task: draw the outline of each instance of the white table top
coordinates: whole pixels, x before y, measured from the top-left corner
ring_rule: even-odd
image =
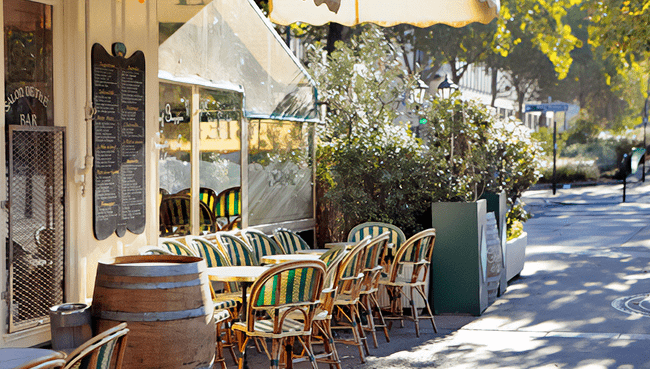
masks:
[[[269,268],[265,266],[223,266],[219,267],[211,267],[206,269],[210,280],[214,281],[229,282],[253,282]]]
[[[296,254],[306,254],[321,255],[330,250],[328,249],[307,249],[303,250],[298,250],[297,249]]]
[[[346,246],[347,249],[349,249],[354,245],[358,243],[356,242],[331,242],[329,243],[325,243],[325,248],[330,249],[334,247],[335,246],[341,245]]]
[[[278,264],[290,261],[307,260],[319,260],[320,255],[316,254],[279,254],[277,255],[269,255],[261,257],[261,262],[265,264]]]
[[[33,348],[0,348],[0,369],[12,369],[20,366],[32,360],[51,355],[56,354],[57,351],[47,349]]]

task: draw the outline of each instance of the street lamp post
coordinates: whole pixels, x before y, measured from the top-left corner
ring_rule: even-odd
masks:
[[[430,88],[426,83],[421,80],[418,80],[418,84],[414,89],[413,99],[416,104],[416,115],[415,119],[417,120],[416,133],[416,137],[420,138],[420,126],[427,123],[426,118],[420,116],[420,112],[422,109],[424,103],[426,91]]]
[[[458,90],[459,86],[454,83],[449,81],[447,77],[447,75],[445,75],[445,79],[439,84],[438,88],[438,92],[441,98],[446,99],[450,98],[453,91]]]

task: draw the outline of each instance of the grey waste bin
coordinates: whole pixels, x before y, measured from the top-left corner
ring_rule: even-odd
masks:
[[[90,305],[79,303],[67,303],[51,307],[49,312],[51,328],[52,344],[52,349],[70,352],[92,337]]]

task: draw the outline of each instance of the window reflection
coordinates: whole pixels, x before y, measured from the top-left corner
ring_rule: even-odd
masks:
[[[24,125],[54,125],[53,116],[53,77],[52,6],[24,0],[3,0],[4,14],[5,70],[5,110],[7,124]]]
[[[249,124],[249,224],[253,226],[257,225],[312,218],[313,214],[312,171],[313,160],[312,153],[312,138],[313,123],[267,120],[252,120]]]
[[[241,225],[241,141],[242,95],[237,92],[209,89],[197,86],[160,82],[160,157],[159,161],[160,205],[160,233],[165,236],[189,234],[191,230],[190,215],[192,207],[199,207],[199,229],[201,233],[232,229]],[[192,177],[192,147],[198,150],[198,161],[199,182],[198,186],[199,194],[199,203],[191,205]],[[192,127],[198,128],[198,142],[193,142]],[[198,106],[198,112],[193,112],[192,107]]]

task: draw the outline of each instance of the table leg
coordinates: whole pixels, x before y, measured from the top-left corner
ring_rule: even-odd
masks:
[[[241,282],[242,292],[242,305],[239,318],[241,323],[242,321],[245,325],[246,320],[247,308],[247,290],[248,286],[252,283],[246,282]],[[243,358],[244,363],[243,366],[244,369],[249,369],[249,367],[247,361],[247,350],[244,349]],[[241,337],[242,341],[245,337]]]

